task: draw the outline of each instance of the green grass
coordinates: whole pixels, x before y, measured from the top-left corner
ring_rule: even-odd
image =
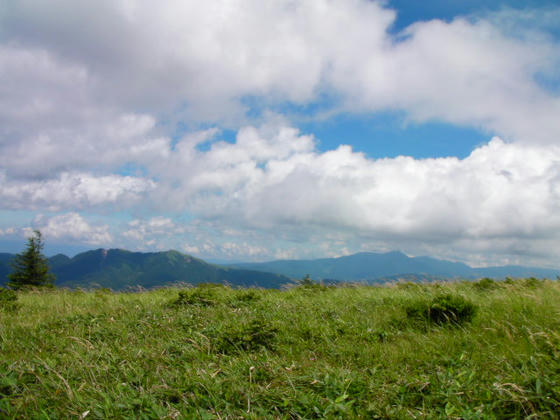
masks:
[[[515,418],[557,418],[560,401],[560,286],[557,282],[532,280],[487,283],[480,286],[467,282],[425,285],[404,284],[388,287],[301,287],[289,290],[235,290],[224,287],[202,286],[196,289],[164,289],[140,293],[115,293],[105,290],[89,292],[61,290],[19,293],[16,306],[12,300],[0,307],[0,418],[241,418],[454,418],[458,419]],[[428,312],[413,309],[472,305],[473,313],[461,320],[417,315]]]

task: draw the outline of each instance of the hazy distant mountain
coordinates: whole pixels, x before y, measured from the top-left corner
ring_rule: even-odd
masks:
[[[10,260],[15,256],[13,254],[5,253],[0,253],[0,284],[1,284],[6,280],[7,282],[7,275],[11,272],[11,268],[9,264]]]
[[[195,284],[207,282],[226,283],[235,286],[254,286],[270,288],[276,288],[290,282],[289,278],[281,275],[251,270],[217,266],[175,251],[148,253],[133,252],[116,249],[107,250],[99,249],[82,253],[70,258],[61,254],[49,258],[51,270],[57,277],[56,285],[62,287],[91,287],[100,286],[118,290],[137,285],[147,288],[181,282]],[[13,258],[13,254],[0,254],[0,284],[5,283],[9,268],[8,261]],[[2,272],[2,266],[7,269]]]
[[[415,275],[419,278],[472,278],[487,277],[502,278],[506,276],[519,277],[527,277],[531,276],[553,278],[560,274],[560,270],[546,269],[530,267],[514,266],[479,268],[473,268],[465,264],[453,262],[427,257],[409,257],[403,253],[394,251],[386,253],[360,253],[342,257],[310,260],[282,260],[260,263],[246,263],[233,265],[233,267],[265,271],[280,274],[294,278],[301,278],[308,273],[313,280],[328,279],[351,281],[381,281],[401,275],[405,276]]]
[[[400,252],[378,253],[360,253],[343,257],[308,260],[281,260],[262,263],[240,263],[226,267],[208,263],[202,260],[175,251],[144,253],[115,249],[107,250],[99,249],[82,253],[71,258],[61,254],[49,258],[51,270],[57,277],[56,285],[63,287],[106,287],[118,290],[137,285],[147,288],[181,282],[196,284],[206,282],[227,283],[236,286],[254,286],[270,288],[278,288],[294,279],[302,279],[307,273],[315,280],[381,282],[405,279],[416,281],[427,281],[458,278],[476,278],[485,277],[502,278],[506,276],[556,278],[560,270],[515,266],[473,268],[465,264],[425,257],[409,257]],[[9,261],[13,258],[13,254],[0,253],[0,285],[5,284],[10,268]]]

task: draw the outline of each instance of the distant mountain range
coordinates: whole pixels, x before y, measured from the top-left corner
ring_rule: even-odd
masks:
[[[299,279],[308,274],[315,280],[327,279],[343,281],[379,282],[401,278],[411,278],[419,280],[428,280],[443,279],[492,277],[490,278],[522,277],[556,278],[560,270],[518,266],[506,266],[479,268],[474,268],[462,263],[453,262],[427,257],[410,257],[398,251],[384,253],[359,253],[343,257],[306,260],[280,260],[261,263],[245,263],[232,265],[232,267],[263,271],[280,274],[293,278]]]
[[[290,279],[282,275],[251,270],[217,266],[175,251],[148,253],[133,252],[117,249],[106,250],[98,249],[78,254],[72,258],[61,254],[49,258],[51,272],[55,274],[57,279],[55,284],[60,287],[106,287],[115,290],[122,290],[128,287],[139,286],[149,288],[181,282],[195,284],[210,282],[217,283],[226,283],[233,286],[274,288],[278,288],[285,284],[290,283]],[[9,263],[14,254],[0,254],[0,285],[7,283],[7,276],[11,269]]]
[[[51,270],[57,277],[56,285],[62,287],[107,287],[118,291],[135,286],[148,288],[181,282],[195,284],[210,282],[229,284],[233,286],[275,288],[288,284],[309,274],[312,279],[339,282],[345,281],[375,283],[402,279],[412,281],[428,281],[464,278],[471,279],[483,277],[502,278],[507,276],[520,277],[556,278],[560,270],[518,266],[474,268],[465,264],[425,257],[410,257],[400,252],[378,253],[360,253],[343,257],[308,260],[282,260],[260,263],[240,263],[228,266],[217,265],[174,251],[150,253],[133,252],[117,249],[98,249],[78,254],[72,258],[61,254],[49,258]],[[15,254],[0,253],[0,285],[7,283],[7,276],[11,269],[9,263]]]

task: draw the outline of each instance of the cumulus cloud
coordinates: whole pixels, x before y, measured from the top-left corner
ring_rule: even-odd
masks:
[[[71,240],[93,245],[105,245],[111,243],[113,239],[110,233],[108,225],[92,225],[79,214],[73,212],[49,217],[38,215],[33,222],[33,229],[40,229],[46,238]]]
[[[560,146],[507,143],[496,137],[463,159],[453,158],[418,159],[403,156],[373,160],[345,145],[326,152],[318,151],[313,137],[283,124],[241,128],[234,143],[221,141],[215,129],[188,135],[167,150],[168,158],[146,166],[147,179],[112,175],[98,178],[79,174],[67,174],[54,181],[25,182],[19,186],[4,182],[0,183],[3,203],[12,203],[10,208],[42,208],[63,209],[78,205],[86,209],[100,204],[131,205],[151,211],[163,211],[190,216],[191,221],[180,223],[174,218],[162,216],[133,220],[119,233],[117,229],[110,234],[107,226],[90,240],[77,213],[37,225],[56,231],[59,226],[78,229],[76,235],[88,243],[102,243],[102,238],[135,249],[178,249],[206,257],[266,259],[281,256],[305,257],[334,256],[362,250],[402,249],[412,253],[464,259],[482,264],[494,262],[519,262],[521,256],[539,261],[555,254],[560,233]],[[148,180],[151,175],[158,177],[158,184]]]
[[[415,248],[442,256],[451,244],[470,258],[489,250],[506,255],[556,253],[554,242],[560,234],[558,184],[560,95],[554,84],[560,58],[560,42],[540,27],[515,24],[539,19],[525,11],[504,11],[498,14],[415,23],[398,34],[389,32],[396,15],[384,2],[364,1],[221,0],[210,2],[172,0],[156,6],[144,0],[104,0],[82,3],[69,0],[23,0],[0,5],[0,209],[63,211],[39,224],[55,235],[67,228],[69,237],[101,243],[115,238],[162,248],[174,234],[181,249],[228,255],[303,255],[309,242],[328,255],[362,249]],[[318,152],[313,135],[301,133],[288,122],[261,123],[268,108],[279,112],[293,104],[311,119],[339,112],[367,113],[401,109],[408,118],[419,122],[436,120],[478,128],[496,136],[489,144],[476,148],[468,158],[415,159],[411,157],[374,160],[344,145],[326,152]],[[128,210],[135,218],[120,234],[88,224],[75,210],[107,211],[107,207]],[[220,127],[237,131],[235,142],[220,140]],[[194,216],[201,223],[179,224],[175,215]],[[149,218],[153,210],[174,216]],[[320,115],[310,115],[310,109],[321,109]],[[194,132],[198,126],[215,128]],[[210,238],[206,227],[219,238]]]
[[[556,67],[560,56],[560,47],[552,37],[535,37],[535,28],[525,37],[523,30],[511,35],[511,22],[526,18],[526,13],[509,11],[508,21],[488,16],[444,22],[438,20],[418,22],[396,35],[388,32],[397,15],[382,3],[363,0],[295,2],[289,0],[193,2],[176,0],[157,5],[142,1],[103,1],[81,4],[66,0],[10,2],[0,10],[2,55],[6,63],[0,76],[4,86],[11,85],[0,108],[11,118],[59,121],[68,115],[82,121],[96,114],[102,120],[109,118],[103,112],[157,115],[194,121],[232,123],[242,120],[248,108],[246,98],[258,98],[253,103],[268,106],[287,102],[301,104],[315,103],[325,94],[336,96],[335,110],[366,112],[388,109],[403,109],[415,120],[435,119],[480,127],[509,138],[530,141],[557,141],[559,130],[556,120],[560,107],[559,97],[546,91],[534,79]]]
[[[121,234],[125,239],[133,242],[137,248],[153,247],[155,245],[159,248],[164,248],[166,244],[168,246],[174,242],[167,240],[171,237],[185,233],[184,227],[178,225],[169,218],[157,216],[147,220],[135,219],[129,222],[126,228]],[[160,242],[163,238],[164,242]]]
[[[155,183],[150,180],[130,176],[110,175],[96,176],[85,173],[72,173],[64,172],[54,179],[38,180],[18,180],[10,179],[4,174],[0,172],[0,200],[2,209],[46,209],[52,211],[71,208],[82,209],[105,205],[124,206],[136,202],[148,191],[155,187]]]
[[[333,232],[341,233],[340,237],[333,236],[331,242],[337,242],[339,253],[345,242],[357,237],[366,242],[377,240],[397,246],[416,241],[441,247],[452,242],[486,247],[490,244],[506,251],[525,241],[555,239],[560,235],[560,147],[548,145],[537,146],[518,143],[507,143],[496,136],[486,145],[477,148],[465,159],[454,158],[418,159],[402,156],[395,158],[371,159],[345,145],[326,152],[317,152],[312,137],[300,134],[296,129],[282,126],[275,129],[247,127],[239,131],[236,143],[214,141],[206,151],[197,150],[195,142],[187,140],[177,145],[178,154],[168,163],[161,187],[154,191],[155,201],[167,208],[172,202],[177,211],[187,211],[199,218],[225,227],[274,232],[277,238],[298,242],[303,237],[320,242]]]

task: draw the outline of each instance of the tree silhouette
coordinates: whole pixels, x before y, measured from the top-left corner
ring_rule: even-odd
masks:
[[[40,230],[34,230],[33,235],[28,240],[27,247],[21,254],[17,254],[12,263],[13,272],[8,275],[9,281],[7,285],[11,288],[15,289],[19,289],[31,286],[52,286],[56,277],[49,272],[49,266],[46,257],[41,253],[44,246]]]
[[[305,287],[311,287],[315,285],[315,282],[311,279],[309,274],[306,274],[304,278],[299,281],[299,285]]]

